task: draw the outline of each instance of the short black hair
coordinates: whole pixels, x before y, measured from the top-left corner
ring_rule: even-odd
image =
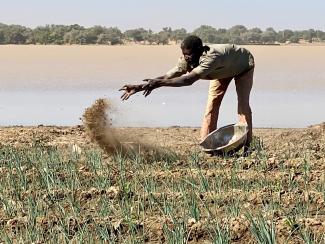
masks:
[[[181,45],[182,50],[183,49],[194,50],[202,50],[203,46],[202,40],[197,36],[193,35],[188,35],[183,41]]]

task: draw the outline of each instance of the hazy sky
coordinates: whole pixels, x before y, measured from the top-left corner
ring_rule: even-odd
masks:
[[[142,27],[156,31],[160,30],[164,27],[168,26],[174,29],[182,27],[190,31],[204,24],[212,26],[216,28],[228,28],[237,24],[242,24],[249,28],[254,27],[258,27],[262,29],[269,27],[273,27],[277,30],[287,29],[300,30],[312,28],[325,31],[325,0],[272,0],[268,1],[262,0],[163,0],[156,1],[152,0],[35,0],[0,0],[0,23],[11,24],[18,24],[33,27],[40,25],[51,24],[79,24],[87,27],[95,25],[103,25],[108,27],[115,26],[124,31],[128,29]]]

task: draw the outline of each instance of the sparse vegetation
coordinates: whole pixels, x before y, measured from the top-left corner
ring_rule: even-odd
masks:
[[[0,128],[2,136],[0,142],[0,241],[5,243],[26,242],[121,242],[129,243],[156,242],[181,243],[206,241],[216,243],[248,242],[273,243],[324,243],[325,218],[324,189],[324,130],[311,128],[303,130],[274,130],[268,133],[257,129],[254,144],[255,150],[247,157],[241,157],[240,152],[233,157],[210,157],[200,152],[190,139],[196,136],[197,130],[189,128],[144,129],[149,133],[167,137],[179,146],[167,148],[164,155],[147,157],[140,152],[128,156],[118,153],[107,154],[84,137],[84,129],[80,127],[68,127],[62,128],[41,127],[37,128]],[[122,129],[122,133],[143,133],[138,129]],[[180,142],[175,136],[188,137]],[[63,145],[60,140],[68,142]]]
[[[123,33],[118,27],[95,26],[87,28],[77,24],[71,25],[52,25],[40,26],[33,29],[18,25],[8,25],[0,23],[0,44],[40,44],[45,45],[50,44],[61,45],[66,44],[70,45],[73,44],[84,45],[88,44],[109,45],[117,45],[126,43],[159,44],[165,45],[171,42],[180,43],[187,35],[192,34],[198,35],[205,43],[223,43],[246,44],[258,44],[271,45],[283,43],[297,43],[302,42],[306,43],[321,42],[325,42],[325,32],[321,30],[316,30],[312,29],[299,31],[286,29],[277,31],[270,27],[264,30],[257,28],[248,29],[242,25],[236,25],[228,29],[220,28],[218,29],[212,26],[204,25],[197,28],[190,34],[187,30],[183,28],[173,30],[169,27],[165,27],[156,33],[149,29],[140,28],[127,30]]]

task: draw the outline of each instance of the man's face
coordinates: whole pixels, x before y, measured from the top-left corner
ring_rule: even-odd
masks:
[[[195,67],[198,66],[200,57],[201,55],[198,51],[187,49],[182,49],[182,51],[185,61],[190,65]]]

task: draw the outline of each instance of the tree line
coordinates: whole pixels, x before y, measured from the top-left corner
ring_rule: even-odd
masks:
[[[218,29],[212,26],[207,25],[203,25],[197,28],[192,33],[183,28],[173,30],[169,27],[165,27],[160,32],[155,32],[141,28],[132,29],[122,32],[119,28],[115,27],[94,26],[86,28],[77,24],[71,25],[48,25],[31,28],[19,25],[8,25],[0,23],[0,44],[54,44],[58,45],[75,44],[83,45],[90,44],[117,45],[131,43],[154,44],[161,44],[165,45],[174,42],[178,43],[184,39],[187,35],[192,34],[199,36],[206,43],[223,43],[246,44],[268,44],[295,43],[306,42],[310,43],[315,42],[325,42],[325,31],[311,29],[299,31],[295,31],[287,29],[279,31],[275,31],[272,27],[263,30],[256,28],[249,29],[242,25],[236,25],[228,29],[222,28]]]

